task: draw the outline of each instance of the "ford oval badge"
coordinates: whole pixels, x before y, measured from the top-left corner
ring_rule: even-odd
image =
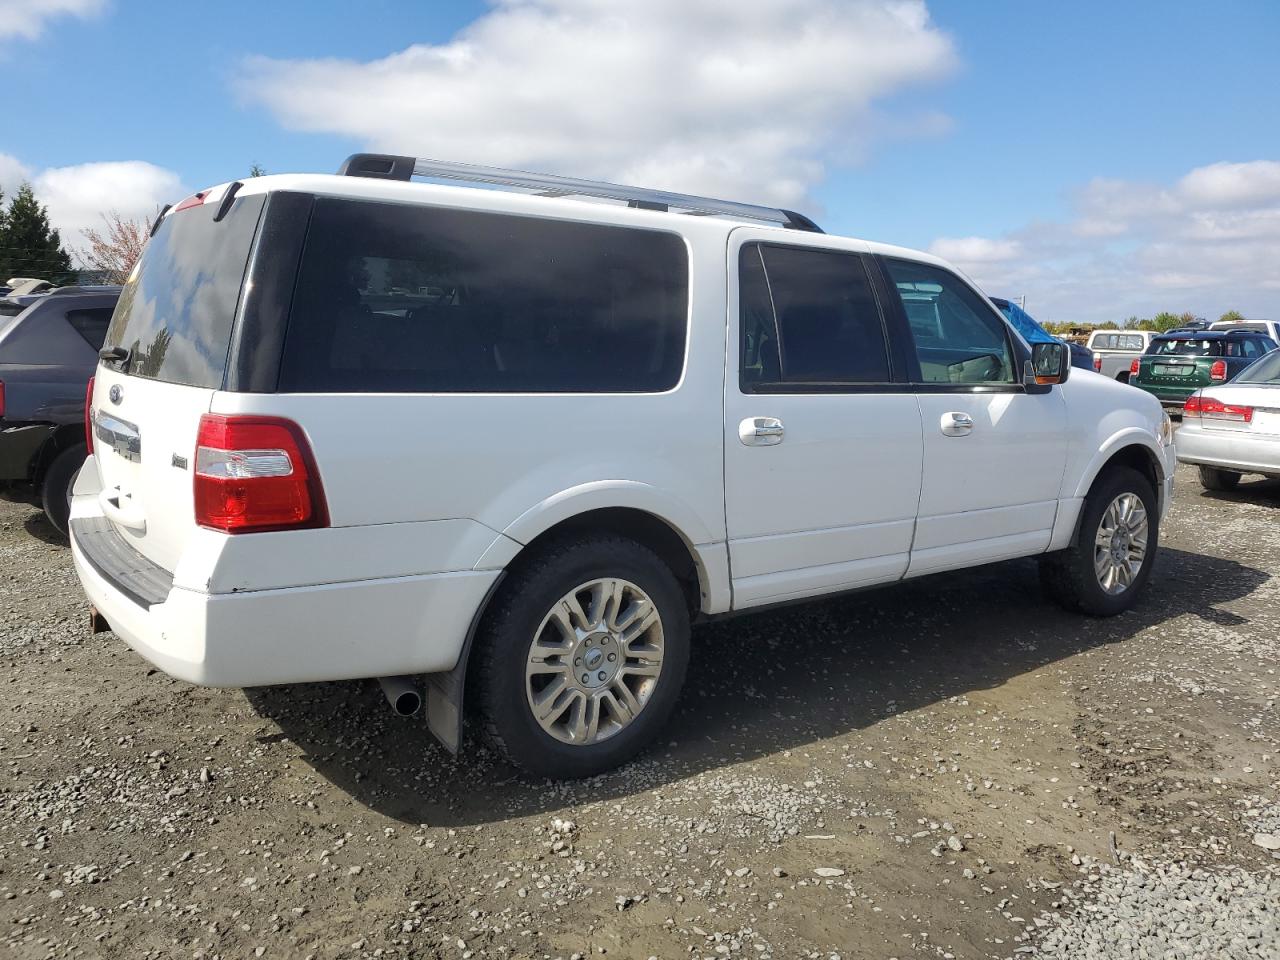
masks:
[[[113,384],[110,388],[108,396],[111,402],[118,405],[122,400],[123,392],[121,385],[117,384]]]

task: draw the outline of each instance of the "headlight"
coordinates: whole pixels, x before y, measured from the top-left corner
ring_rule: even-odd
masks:
[[[1167,412],[1162,410],[1162,418],[1158,433],[1160,445],[1167,446],[1172,445],[1174,432],[1171,419]]]

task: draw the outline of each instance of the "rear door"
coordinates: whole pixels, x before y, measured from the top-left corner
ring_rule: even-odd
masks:
[[[921,443],[919,409],[906,381],[900,339],[889,337],[879,305],[885,295],[863,245],[827,239],[779,243],[777,231],[734,230],[729,247],[729,349],[725,391],[724,456],[727,524],[734,606],[739,608],[898,579],[906,572],[920,486]]]
[[[1047,548],[1055,519],[1066,456],[1066,409],[1061,389],[1029,395],[1018,377],[1019,356],[1005,320],[967,282],[940,266],[904,259],[881,258],[888,284],[907,317],[918,363],[912,373],[921,413],[924,458],[919,510],[908,576],[1037,553]]]
[[[194,530],[191,468],[200,416],[208,411],[214,391],[223,384],[234,320],[250,253],[265,196],[237,197],[219,219],[221,189],[204,193],[202,202],[180,207],[166,216],[123,290],[106,336],[105,348],[117,348],[121,358],[102,362],[97,371],[92,405],[95,439],[95,459],[103,489],[99,500],[105,515],[142,555],[172,572],[187,539]]]

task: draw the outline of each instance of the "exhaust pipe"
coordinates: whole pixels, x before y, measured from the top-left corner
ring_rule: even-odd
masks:
[[[422,696],[413,678],[408,676],[394,676],[377,678],[386,699],[393,710],[397,715],[405,717],[412,716],[420,710],[422,703]]]

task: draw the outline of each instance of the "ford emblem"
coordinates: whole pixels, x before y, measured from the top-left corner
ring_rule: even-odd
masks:
[[[122,400],[123,392],[122,388],[119,384],[115,384],[110,387],[108,396],[111,402],[118,405]]]

